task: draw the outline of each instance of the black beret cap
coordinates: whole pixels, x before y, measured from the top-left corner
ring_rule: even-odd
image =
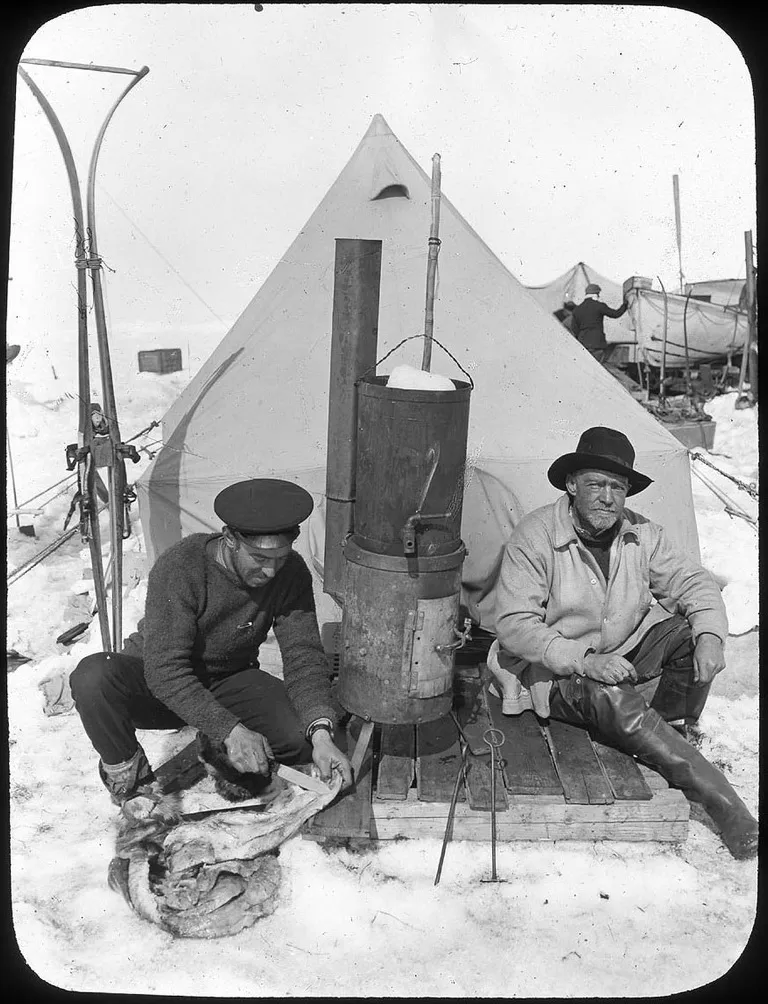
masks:
[[[278,534],[297,526],[309,516],[314,506],[312,496],[303,488],[291,482],[266,478],[249,480],[231,485],[218,494],[214,501],[214,511],[223,522],[234,530],[244,534]]]

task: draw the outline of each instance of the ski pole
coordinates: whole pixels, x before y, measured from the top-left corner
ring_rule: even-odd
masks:
[[[14,506],[14,513],[18,531],[27,536],[35,536],[34,525],[30,524],[22,525],[20,519],[12,455],[10,439],[8,428],[6,425],[6,438],[9,468]]]

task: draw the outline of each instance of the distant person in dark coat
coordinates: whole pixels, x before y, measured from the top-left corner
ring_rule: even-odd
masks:
[[[607,342],[605,337],[603,321],[604,317],[619,318],[627,311],[628,305],[626,298],[619,308],[611,308],[599,299],[601,289],[599,285],[590,283],[586,287],[584,300],[574,308],[571,317],[571,331],[577,339],[599,362],[603,363],[607,354]]]

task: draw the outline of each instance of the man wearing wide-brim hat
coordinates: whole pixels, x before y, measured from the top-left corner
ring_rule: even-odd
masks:
[[[494,589],[495,634],[488,661],[506,715],[526,710],[588,728],[595,737],[634,756],[707,809],[733,856],[743,858],[757,854],[757,823],[724,776],[686,738],[697,739],[697,723],[714,677],[725,667],[724,644],[728,631],[725,608],[716,583],[705,569],[671,544],[663,528],[624,506],[627,497],[640,493],[653,482],[634,468],[635,451],[624,433],[598,426],[584,432],[575,451],[559,457],[547,471],[551,484],[565,493],[558,501],[529,513],[517,525],[506,545]],[[649,707],[642,692],[656,688]]]
[[[292,546],[313,507],[312,496],[299,485],[276,479],[254,479],[229,486],[217,495],[213,509],[224,524],[221,533],[192,533],[160,555],[149,574],[144,618],[119,654],[98,653],[84,658],[70,676],[73,697],[87,734],[100,758],[99,773],[114,801],[135,818],[161,798],[135,729],[176,728],[189,724],[198,730],[201,756],[222,795],[238,801],[264,792],[273,759],[287,764],[315,762],[325,780],[338,770],[345,786],[352,783],[350,764],[333,742],[337,709],[330,696],[330,669],[319,635],[310,570]],[[283,681],[259,669],[258,651],[272,629],[283,657]]]

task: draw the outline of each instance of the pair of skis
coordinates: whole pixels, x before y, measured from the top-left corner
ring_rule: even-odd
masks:
[[[64,160],[70,185],[76,237],[75,263],[77,272],[79,409],[78,442],[66,447],[67,466],[78,473],[78,488],[74,504],[79,510],[80,533],[89,545],[96,603],[104,651],[119,651],[122,646],[122,541],[130,535],[129,507],[135,496],[126,476],[125,459],[140,460],[136,448],[121,441],[115,398],[105,314],[101,272],[102,261],[98,253],[95,222],[95,177],[98,158],[106,129],[116,109],[126,95],[150,71],[146,66],[138,70],[38,59],[22,59],[19,63],[131,75],[131,79],[110,109],[96,138],[89,166],[86,193],[86,213],[84,217],[80,185],[70,145],[59,120],[44,94],[20,64],[18,72],[38,101],[54,132]],[[87,272],[91,277],[103,405],[92,405],[87,317]],[[111,625],[107,604],[107,586],[102,552],[99,495],[109,504],[111,578],[112,582]],[[98,473],[102,469],[107,471],[106,487]]]

